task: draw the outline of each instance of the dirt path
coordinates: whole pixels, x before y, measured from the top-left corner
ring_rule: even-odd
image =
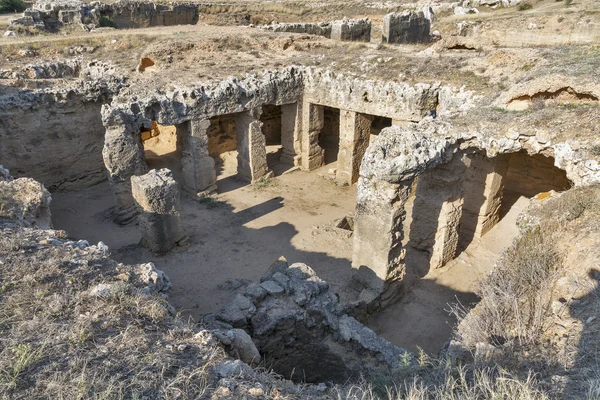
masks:
[[[451,335],[456,319],[448,314],[448,304],[459,301],[465,306],[477,301],[477,297],[474,293],[477,283],[493,266],[498,256],[503,249],[509,246],[518,233],[516,222],[517,215],[528,205],[528,199],[522,196],[512,207],[505,217],[491,230],[479,240],[474,240],[464,252],[442,269],[432,270],[414,286],[403,300],[379,313],[368,321],[367,325],[377,333],[398,346],[417,352],[419,347],[432,355],[437,354]]]
[[[170,292],[170,299],[177,309],[196,319],[202,314],[216,311],[229,303],[236,293],[231,287],[259,279],[266,270],[282,254],[291,262],[304,262],[310,266],[337,291],[351,275],[352,239],[331,229],[332,221],[354,211],[356,188],[340,186],[313,173],[295,171],[254,186],[250,186],[225,173],[218,178],[219,194],[214,199],[200,202],[188,195],[182,196],[184,226],[190,237],[189,245],[164,256],[156,256],[138,245],[140,234],[136,225],[119,226],[110,221],[110,208],[114,205],[109,185],[105,183],[83,191],[53,194],[52,211],[54,224],[57,229],[66,229],[72,237],[87,239],[92,243],[102,241],[109,245],[116,260],[129,263],[154,262],[158,268],[164,270],[172,281],[173,287]],[[224,171],[232,172],[228,166]]]

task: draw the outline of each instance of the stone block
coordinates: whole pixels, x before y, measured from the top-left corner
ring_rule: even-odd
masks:
[[[361,19],[346,19],[334,21],[331,22],[331,39],[343,41],[350,41],[369,42],[371,34],[371,23],[366,17]]]
[[[186,237],[185,236],[181,220],[181,207],[179,186],[173,178],[170,170],[165,169],[151,171],[144,175],[131,177],[132,192],[139,215],[139,224],[142,234],[141,244],[158,253],[167,252]]]
[[[426,18],[423,12],[406,12],[402,13],[390,13],[385,16],[383,22],[383,32],[382,41],[388,43],[412,44],[417,43],[426,43],[430,41],[430,20]]]

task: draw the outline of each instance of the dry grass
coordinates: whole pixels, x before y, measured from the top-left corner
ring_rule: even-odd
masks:
[[[371,382],[362,382],[358,384],[341,387],[335,387],[332,391],[332,398],[340,400],[344,399],[363,400],[381,399],[396,400],[460,400],[481,399],[532,400],[544,400],[549,398],[540,387],[533,374],[529,373],[521,379],[499,368],[473,368],[473,366],[455,366],[448,360],[427,360],[426,362],[401,371],[394,381],[384,386],[377,387]]]
[[[98,253],[94,247],[80,248],[68,241],[56,237],[53,232],[4,228],[0,236],[0,362],[0,398],[52,398],[56,399],[113,398],[198,398],[207,392],[213,379],[209,368],[225,357],[220,347],[203,346],[194,336],[196,330],[170,313],[166,301],[158,294],[147,293],[138,285],[126,280],[129,267],[122,266]],[[113,283],[110,296],[90,296],[89,289],[100,283]]]
[[[501,256],[495,269],[481,284],[478,293],[482,300],[471,313],[458,306],[454,309],[455,314],[462,319],[460,333],[462,339],[467,346],[472,347],[481,342],[501,346],[511,341],[520,346],[540,344],[543,334],[551,321],[550,305],[553,299],[554,289],[557,279],[565,274],[564,258],[560,250],[560,242],[567,230],[593,230],[598,228],[598,218],[600,214],[600,201],[597,187],[573,189],[554,199],[548,199],[544,206],[530,211],[530,218],[537,222],[524,227],[523,232]]]
[[[458,316],[464,318],[460,334],[469,347],[481,342],[502,345],[509,341],[515,341],[520,345],[536,343],[545,329],[549,314],[553,286],[562,265],[562,258],[557,250],[554,226],[545,224],[526,232],[516,240],[512,246],[504,252],[497,266],[480,286],[478,294],[482,299],[476,310],[465,318],[465,313],[456,309]]]

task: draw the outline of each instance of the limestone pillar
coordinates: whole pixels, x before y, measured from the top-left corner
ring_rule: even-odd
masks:
[[[134,200],[131,193],[131,177],[135,175],[140,175],[146,173],[148,169],[144,157],[144,149],[137,133],[128,132],[124,129],[116,128],[108,129],[105,135],[105,141],[103,151],[103,157],[105,165],[108,171],[108,177],[115,200],[116,204],[115,221],[119,223],[124,224],[131,222],[134,218],[136,214],[136,210]]]
[[[468,168],[465,175],[463,216],[461,222],[461,241],[466,247],[472,239],[480,237],[492,228],[500,220],[500,210],[504,186],[503,182],[509,167],[508,156],[499,156],[491,159],[482,154],[476,153],[467,157],[466,161]]]
[[[281,118],[282,128],[281,132],[282,136],[282,149],[281,162],[284,163],[295,166],[299,166],[301,163],[302,145],[301,140],[302,118],[302,102],[298,102],[290,104],[281,105]]]
[[[238,155],[237,159],[238,163],[238,174],[252,183],[254,183],[263,178],[269,173],[266,155],[266,141],[265,136],[262,132],[262,127],[263,123],[259,120],[260,116],[260,110],[257,109],[235,115],[237,144]]]
[[[202,192],[210,192],[216,190],[216,175],[214,159],[209,155],[208,146],[208,139],[207,132],[210,126],[210,121],[206,119],[204,120],[193,120],[177,126],[177,134],[182,146],[182,159],[183,189],[195,195]]]
[[[337,166],[336,180],[343,183],[352,184],[358,181],[360,164],[367,148],[369,144],[372,117],[362,114],[350,111],[340,110],[340,137]]]
[[[132,192],[139,214],[138,220],[142,235],[142,245],[157,253],[163,253],[168,251],[185,238],[184,232],[181,220],[181,207],[179,186],[173,178],[170,170],[165,169],[151,171],[144,175],[131,177]]]
[[[409,235],[409,245],[413,248],[428,254],[430,268],[440,268],[455,257],[457,252],[459,239],[459,225],[461,221],[463,198],[463,178],[466,167],[460,157],[455,157],[450,163],[440,165],[434,169],[427,171],[419,177],[412,214],[413,219],[411,225]]]
[[[302,168],[305,170],[314,170],[324,165],[324,151],[319,145],[319,135],[324,125],[324,107],[319,105],[313,104],[305,102],[302,112]]]
[[[359,281],[365,288],[367,295],[360,294],[362,298],[373,299],[383,294],[382,301],[390,300],[397,291],[406,272],[404,262],[405,252],[402,246],[402,242],[404,235],[402,227],[406,215],[405,204],[410,194],[412,181],[399,184],[393,184],[383,181],[371,180],[362,177],[358,180],[357,195],[357,202],[354,225],[352,267],[356,270],[353,278]]]

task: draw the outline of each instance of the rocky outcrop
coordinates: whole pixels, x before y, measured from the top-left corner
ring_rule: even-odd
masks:
[[[143,2],[139,1],[121,0],[109,5],[104,5],[100,8],[87,11],[90,16],[101,18],[107,18],[119,29],[142,28],[157,26],[164,26],[194,24],[198,23],[198,5],[191,3],[171,3],[167,4]]]
[[[106,4],[95,2],[89,5],[76,0],[54,0],[48,1],[42,0],[34,3],[32,8],[25,11],[22,17],[10,19],[11,26],[22,26],[53,30],[64,25],[77,24],[88,30],[97,27],[111,27],[120,29],[141,28],[156,26],[163,26],[196,24],[198,20],[198,6],[192,3],[172,3],[166,4],[126,0],[120,0],[114,3]]]
[[[522,110],[527,109],[537,102],[539,106],[543,106],[547,103],[571,104],[584,103],[593,103],[598,104],[600,101],[600,85],[588,81],[562,75],[552,75],[539,78],[526,82],[515,85],[501,95],[497,100],[495,104],[500,107],[510,110]]]
[[[317,23],[307,23],[303,22],[293,23],[278,23],[260,26],[259,29],[270,30],[276,32],[286,32],[316,35],[341,41],[355,41],[370,42],[371,23],[368,18],[356,19],[346,19]]]
[[[243,354],[257,356],[247,338],[240,346],[235,345],[233,339],[226,339],[238,328],[248,333],[265,363],[282,375],[309,382],[332,381],[342,382],[351,377],[388,372],[398,366],[404,351],[383,339],[351,317],[342,312],[337,295],[329,291],[329,285],[318,277],[310,267],[301,263],[289,265],[283,258],[270,267],[259,283],[250,284],[243,294],[237,295],[231,304],[219,312],[205,317],[205,323],[213,327],[216,335],[233,349]]]

